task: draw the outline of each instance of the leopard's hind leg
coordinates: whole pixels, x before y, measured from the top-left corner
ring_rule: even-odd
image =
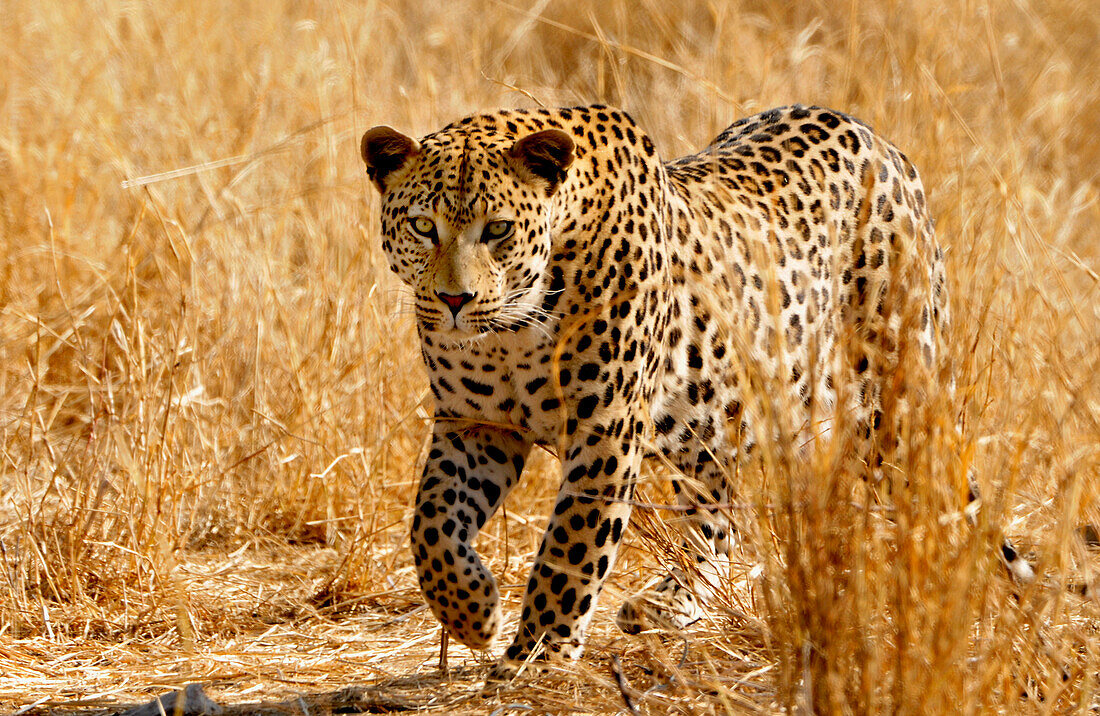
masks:
[[[677,631],[693,625],[707,615],[707,609],[725,590],[730,570],[730,558],[736,533],[729,517],[730,494],[727,467],[713,460],[708,453],[701,457],[694,478],[679,478],[673,482],[679,506],[683,509],[681,520],[683,534],[680,553],[673,555],[667,573],[624,602],[615,621],[624,632],[634,634],[650,629]]]

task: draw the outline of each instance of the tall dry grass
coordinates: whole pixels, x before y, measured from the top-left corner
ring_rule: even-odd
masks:
[[[516,701],[547,711],[625,709],[624,690],[641,710],[754,712],[1095,713],[1100,706],[1100,608],[1063,587],[1094,578],[1096,563],[1072,535],[1076,525],[1100,521],[1100,255],[1097,168],[1100,164],[1100,14],[1090,2],[666,2],[425,2],[47,3],[7,0],[0,25],[0,542],[0,706],[105,705],[186,680],[205,679],[229,702],[417,675],[385,684],[449,711],[483,712]],[[834,106],[864,119],[908,153],[923,175],[949,264],[955,319],[943,343],[958,385],[955,398],[934,390],[917,408],[903,437],[910,483],[886,505],[828,449],[800,459],[788,445],[769,446],[761,468],[745,472],[738,510],[746,563],[713,621],[683,642],[648,636],[626,641],[598,617],[587,661],[521,690],[481,695],[473,672],[432,682],[437,626],[420,608],[406,547],[407,514],[430,412],[412,324],[380,252],[375,203],[356,154],[357,136],[377,122],[422,134],[470,111],[501,106],[611,102],[631,112],[668,158],[697,149],[738,116],[793,101]],[[545,456],[480,541],[515,608],[556,485],[555,462]],[[641,508],[604,606],[657,571],[675,512]],[[1002,525],[1042,571],[1037,586],[1014,590],[992,557]],[[975,528],[960,513],[966,470],[973,466],[986,496]],[[606,669],[612,654],[624,665],[622,687]],[[644,499],[663,499],[657,480],[642,487]]]

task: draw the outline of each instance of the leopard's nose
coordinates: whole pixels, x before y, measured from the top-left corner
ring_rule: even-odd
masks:
[[[437,292],[437,296],[448,306],[453,316],[457,318],[458,313],[464,305],[472,300],[476,297],[475,293],[450,294],[442,292]]]

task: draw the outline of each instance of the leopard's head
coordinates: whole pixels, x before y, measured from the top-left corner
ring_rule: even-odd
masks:
[[[546,273],[551,254],[553,202],[574,158],[574,144],[569,135],[559,129],[515,133],[494,128],[449,127],[418,141],[382,125],[365,132],[360,149],[371,179],[380,191],[383,246],[391,268],[414,293],[417,320],[421,330],[445,334],[447,338],[461,340],[493,332],[515,330],[538,321],[549,282]]]

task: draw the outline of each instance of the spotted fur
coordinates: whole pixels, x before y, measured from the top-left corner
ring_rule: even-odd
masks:
[[[650,624],[680,628],[698,619],[726,563],[732,528],[721,512],[697,508],[728,501],[734,464],[767,438],[745,391],[765,389],[796,429],[809,419],[812,405],[826,415],[842,398],[877,445],[890,439],[880,411],[881,384],[897,365],[901,332],[932,366],[937,328],[947,318],[943,266],[918,173],[904,155],[858,120],[824,108],[791,106],[737,121],[699,153],[663,164],[650,138],[620,109],[595,107],[504,111],[467,117],[417,141],[383,126],[366,132],[361,148],[370,175],[380,190],[383,246],[391,268],[414,292],[417,323],[437,415],[411,528],[413,554],[423,596],[451,635],[474,649],[488,648],[500,626],[498,586],[471,546],[478,532],[517,483],[533,444],[555,445],[564,477],[528,583],[519,629],[506,657],[519,660],[537,651],[577,656],[630,514],[630,502],[643,456],[655,452],[690,479],[674,483],[695,520],[684,541],[702,567],[694,577],[676,573],[624,605],[618,623],[631,632]],[[850,379],[853,388],[838,399],[837,382]]]

